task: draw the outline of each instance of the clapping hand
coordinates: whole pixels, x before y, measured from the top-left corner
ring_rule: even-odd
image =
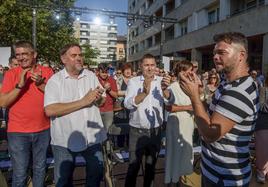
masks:
[[[199,80],[196,74],[192,72],[186,73],[182,72],[179,74],[180,78],[180,85],[185,94],[189,96],[191,99],[196,96],[199,97],[199,91],[198,93],[199,87]]]
[[[87,106],[90,105],[96,101],[98,101],[101,97],[104,91],[104,89],[102,89],[102,88],[98,86],[98,88],[97,86],[94,90],[90,89],[86,95],[82,98],[82,101],[86,107]]]
[[[143,92],[147,95],[150,93],[151,83],[154,77],[143,77],[145,78],[143,84]]]
[[[43,77],[42,76],[42,72],[40,68],[37,72],[32,71],[34,70],[32,68],[31,73],[31,80],[33,80],[34,81],[36,86],[40,86],[43,82],[44,83],[45,78]]]
[[[169,74],[165,74],[161,82],[161,86],[162,90],[166,90],[169,85],[170,87],[171,81],[171,76]]]

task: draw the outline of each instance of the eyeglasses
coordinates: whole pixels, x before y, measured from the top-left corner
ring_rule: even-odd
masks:
[[[193,68],[198,68],[198,66],[193,66]]]
[[[216,79],[218,77],[208,77],[211,79]]]
[[[122,74],[122,72],[116,72],[116,74]]]
[[[15,54],[15,55],[17,59],[21,57],[25,58],[29,56],[29,55],[33,53],[34,52],[25,52],[23,53],[19,53]]]

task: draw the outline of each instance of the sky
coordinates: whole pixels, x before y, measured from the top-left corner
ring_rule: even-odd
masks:
[[[127,8],[128,0],[77,0],[75,4],[76,7],[85,7],[95,9],[105,9],[113,11],[126,12],[127,12]],[[127,33],[127,24],[126,18],[116,18],[115,21],[116,24],[118,24],[118,35],[126,35]],[[90,20],[94,19],[95,15],[83,14],[81,20],[89,21]],[[101,16],[102,21],[103,20],[107,20],[108,19],[107,16]]]

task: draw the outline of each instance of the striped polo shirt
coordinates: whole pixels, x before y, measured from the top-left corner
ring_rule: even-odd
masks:
[[[249,143],[255,127],[255,123],[259,106],[258,95],[258,89],[253,79],[249,75],[238,79],[232,82],[228,83],[224,80],[216,91],[212,102],[209,107],[209,114],[216,112],[232,120],[236,123],[232,129],[219,140],[212,143],[207,143],[202,140],[202,164],[201,166],[203,175],[215,183],[219,186],[242,186],[246,185],[250,182],[251,174],[251,167],[249,158],[250,156],[249,147]]]

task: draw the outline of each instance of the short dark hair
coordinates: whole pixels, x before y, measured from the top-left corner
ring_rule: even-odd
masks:
[[[180,73],[179,72],[188,70],[189,68],[193,68],[193,64],[188,60],[183,60],[178,62],[177,61],[175,68],[174,67],[174,72],[176,76]]]
[[[102,71],[105,72],[109,69],[108,64],[106,63],[101,63],[99,64],[97,69]]]
[[[9,58],[9,64],[11,64],[13,59],[17,59],[15,58],[17,57],[11,56]]]
[[[148,53],[148,54],[143,55],[143,56],[140,61],[142,64],[144,60],[145,59],[152,59],[156,60],[156,59],[153,55]]]
[[[13,46],[14,52],[16,48],[26,48],[32,50],[30,51],[35,51],[33,44],[31,42],[23,40],[19,41],[17,41]]]
[[[216,43],[223,41],[226,43],[230,44],[233,43],[239,44],[243,46],[245,49],[247,53],[248,51],[248,43],[247,39],[244,34],[237,32],[225,32],[227,33],[223,33],[215,35],[214,36],[213,38]]]
[[[120,67],[122,68],[120,68],[123,73],[126,69],[131,69],[132,71],[132,64],[130,63],[125,63]]]
[[[65,45],[60,51],[60,56],[63,56],[69,49],[73,47],[78,47],[81,51],[81,46],[77,43],[72,43]]]

